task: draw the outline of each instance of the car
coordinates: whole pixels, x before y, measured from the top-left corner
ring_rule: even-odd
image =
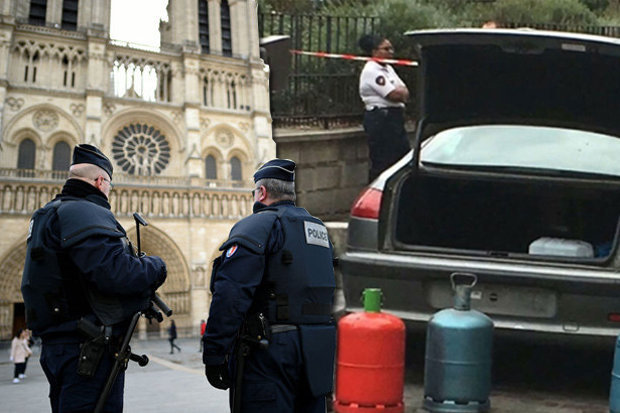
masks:
[[[385,310],[415,324],[424,325],[435,312],[453,305],[451,273],[470,273],[478,277],[471,296],[472,308],[482,311],[493,319],[496,329],[571,335],[611,337],[620,333],[620,225],[620,40],[582,34],[514,29],[451,29],[407,32],[419,56],[417,96],[420,111],[411,152],[385,171],[358,196],[351,209],[346,250],[340,258],[347,312],[361,311],[360,295],[365,287],[382,288]]]

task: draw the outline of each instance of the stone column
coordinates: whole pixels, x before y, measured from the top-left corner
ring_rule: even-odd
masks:
[[[9,76],[9,63],[10,47],[13,33],[14,25],[10,24],[0,24],[0,143],[2,139],[4,122],[4,103],[6,99]],[[4,13],[11,12],[8,10],[10,1],[4,0],[2,4],[2,14],[1,18],[4,20],[5,16],[10,20],[12,19]]]
[[[87,31],[89,35],[105,38],[109,37],[111,5],[111,0],[82,0],[79,5],[78,16],[78,27],[88,27]]]
[[[171,103],[182,104],[184,100],[185,92],[184,93],[185,85],[184,87],[185,71],[182,62],[174,61],[171,64]]]
[[[46,17],[46,25],[56,28],[61,28],[62,10],[62,0],[47,0]]]
[[[246,59],[248,55],[248,40],[249,32],[252,28],[253,22],[248,20],[246,0],[229,0],[230,13],[231,17],[231,24],[232,50],[234,55],[238,55]]]
[[[200,320],[207,318],[210,303],[210,299],[208,287],[208,279],[207,274],[210,274],[210,267],[204,262],[192,264],[192,285],[190,293],[191,305],[191,325],[194,327],[196,335],[199,335],[199,330]],[[202,245],[202,239],[198,240],[194,240],[194,244]]]
[[[199,49],[198,34],[198,5],[196,0],[173,0],[168,6],[172,35],[171,33],[172,42],[176,44],[182,45],[184,50],[188,50],[195,51]]]
[[[208,0],[209,28],[210,51],[214,54],[221,54],[222,50],[222,42],[221,35],[222,37],[221,26],[221,18],[220,7],[221,5],[220,0]]]
[[[269,106],[268,72],[265,70],[266,66],[259,59],[259,62],[251,64],[252,82],[252,95],[251,100],[253,127],[253,131],[256,138],[255,159],[258,164],[265,162],[271,158],[275,157],[275,143],[272,138],[271,116]]]
[[[247,0],[246,3],[247,7],[248,25],[249,29],[248,38],[248,49],[250,57],[252,61],[258,61],[260,58],[259,42],[258,19],[258,6],[256,0]]]
[[[10,20],[12,21],[16,16],[16,0],[0,0],[0,16],[3,22]],[[29,8],[29,2],[19,2],[21,7],[25,6]]]
[[[200,91],[199,66],[200,64],[199,55],[195,54],[184,54],[184,61],[185,76],[184,87],[185,92],[184,101],[185,102],[184,109],[186,129],[186,174],[191,177],[197,177],[202,175],[202,162],[200,156],[201,147],[200,130]]]
[[[200,116],[200,111],[199,106],[190,104],[185,104],[185,120],[187,127],[186,135],[187,137],[187,142],[186,175],[192,178],[197,177],[204,178],[204,173],[203,162],[201,156],[201,147],[200,124],[199,118]]]
[[[87,71],[86,98],[86,115],[85,142],[96,146],[101,147],[102,143],[101,129],[102,123],[102,101],[104,93],[108,86],[110,68],[106,58],[106,40],[98,37],[88,37],[88,55],[89,57]],[[104,152],[109,150],[109,148],[104,148]]]

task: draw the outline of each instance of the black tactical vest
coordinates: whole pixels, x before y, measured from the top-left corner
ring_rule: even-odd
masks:
[[[55,199],[34,213],[30,223],[25,263],[21,288],[25,304],[27,325],[37,335],[53,327],[65,322],[78,319],[87,314],[94,313],[103,325],[113,325],[123,321],[148,305],[148,298],[140,299],[126,297],[122,302],[117,297],[105,295],[86,285],[79,271],[67,255],[70,248],[86,238],[95,235],[101,235],[126,239],[126,233],[109,210],[84,199],[69,197]],[[54,235],[52,228],[53,223],[61,232]],[[133,254],[130,244],[126,241],[128,252]]]
[[[231,231],[229,239],[220,249],[225,249],[234,243],[238,243],[258,253],[264,254],[269,234],[276,219],[280,220],[284,238],[284,245],[279,251],[266,257],[266,265],[262,283],[257,292],[253,309],[265,311],[269,321],[273,324],[283,323],[292,324],[323,324],[331,322],[331,310],[335,285],[332,248],[325,225],[318,219],[312,216],[303,208],[282,205],[274,207],[269,207],[240,221]]]

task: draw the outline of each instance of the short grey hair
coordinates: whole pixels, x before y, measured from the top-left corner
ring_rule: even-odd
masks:
[[[294,201],[296,200],[295,185],[295,181],[286,181],[278,179],[268,178],[263,178],[256,182],[256,187],[264,186],[272,198],[276,200],[287,200]]]

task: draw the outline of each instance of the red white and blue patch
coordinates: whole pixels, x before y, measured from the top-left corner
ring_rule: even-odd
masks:
[[[235,244],[228,249],[226,253],[226,257],[229,258],[237,251],[238,247],[236,244]]]

